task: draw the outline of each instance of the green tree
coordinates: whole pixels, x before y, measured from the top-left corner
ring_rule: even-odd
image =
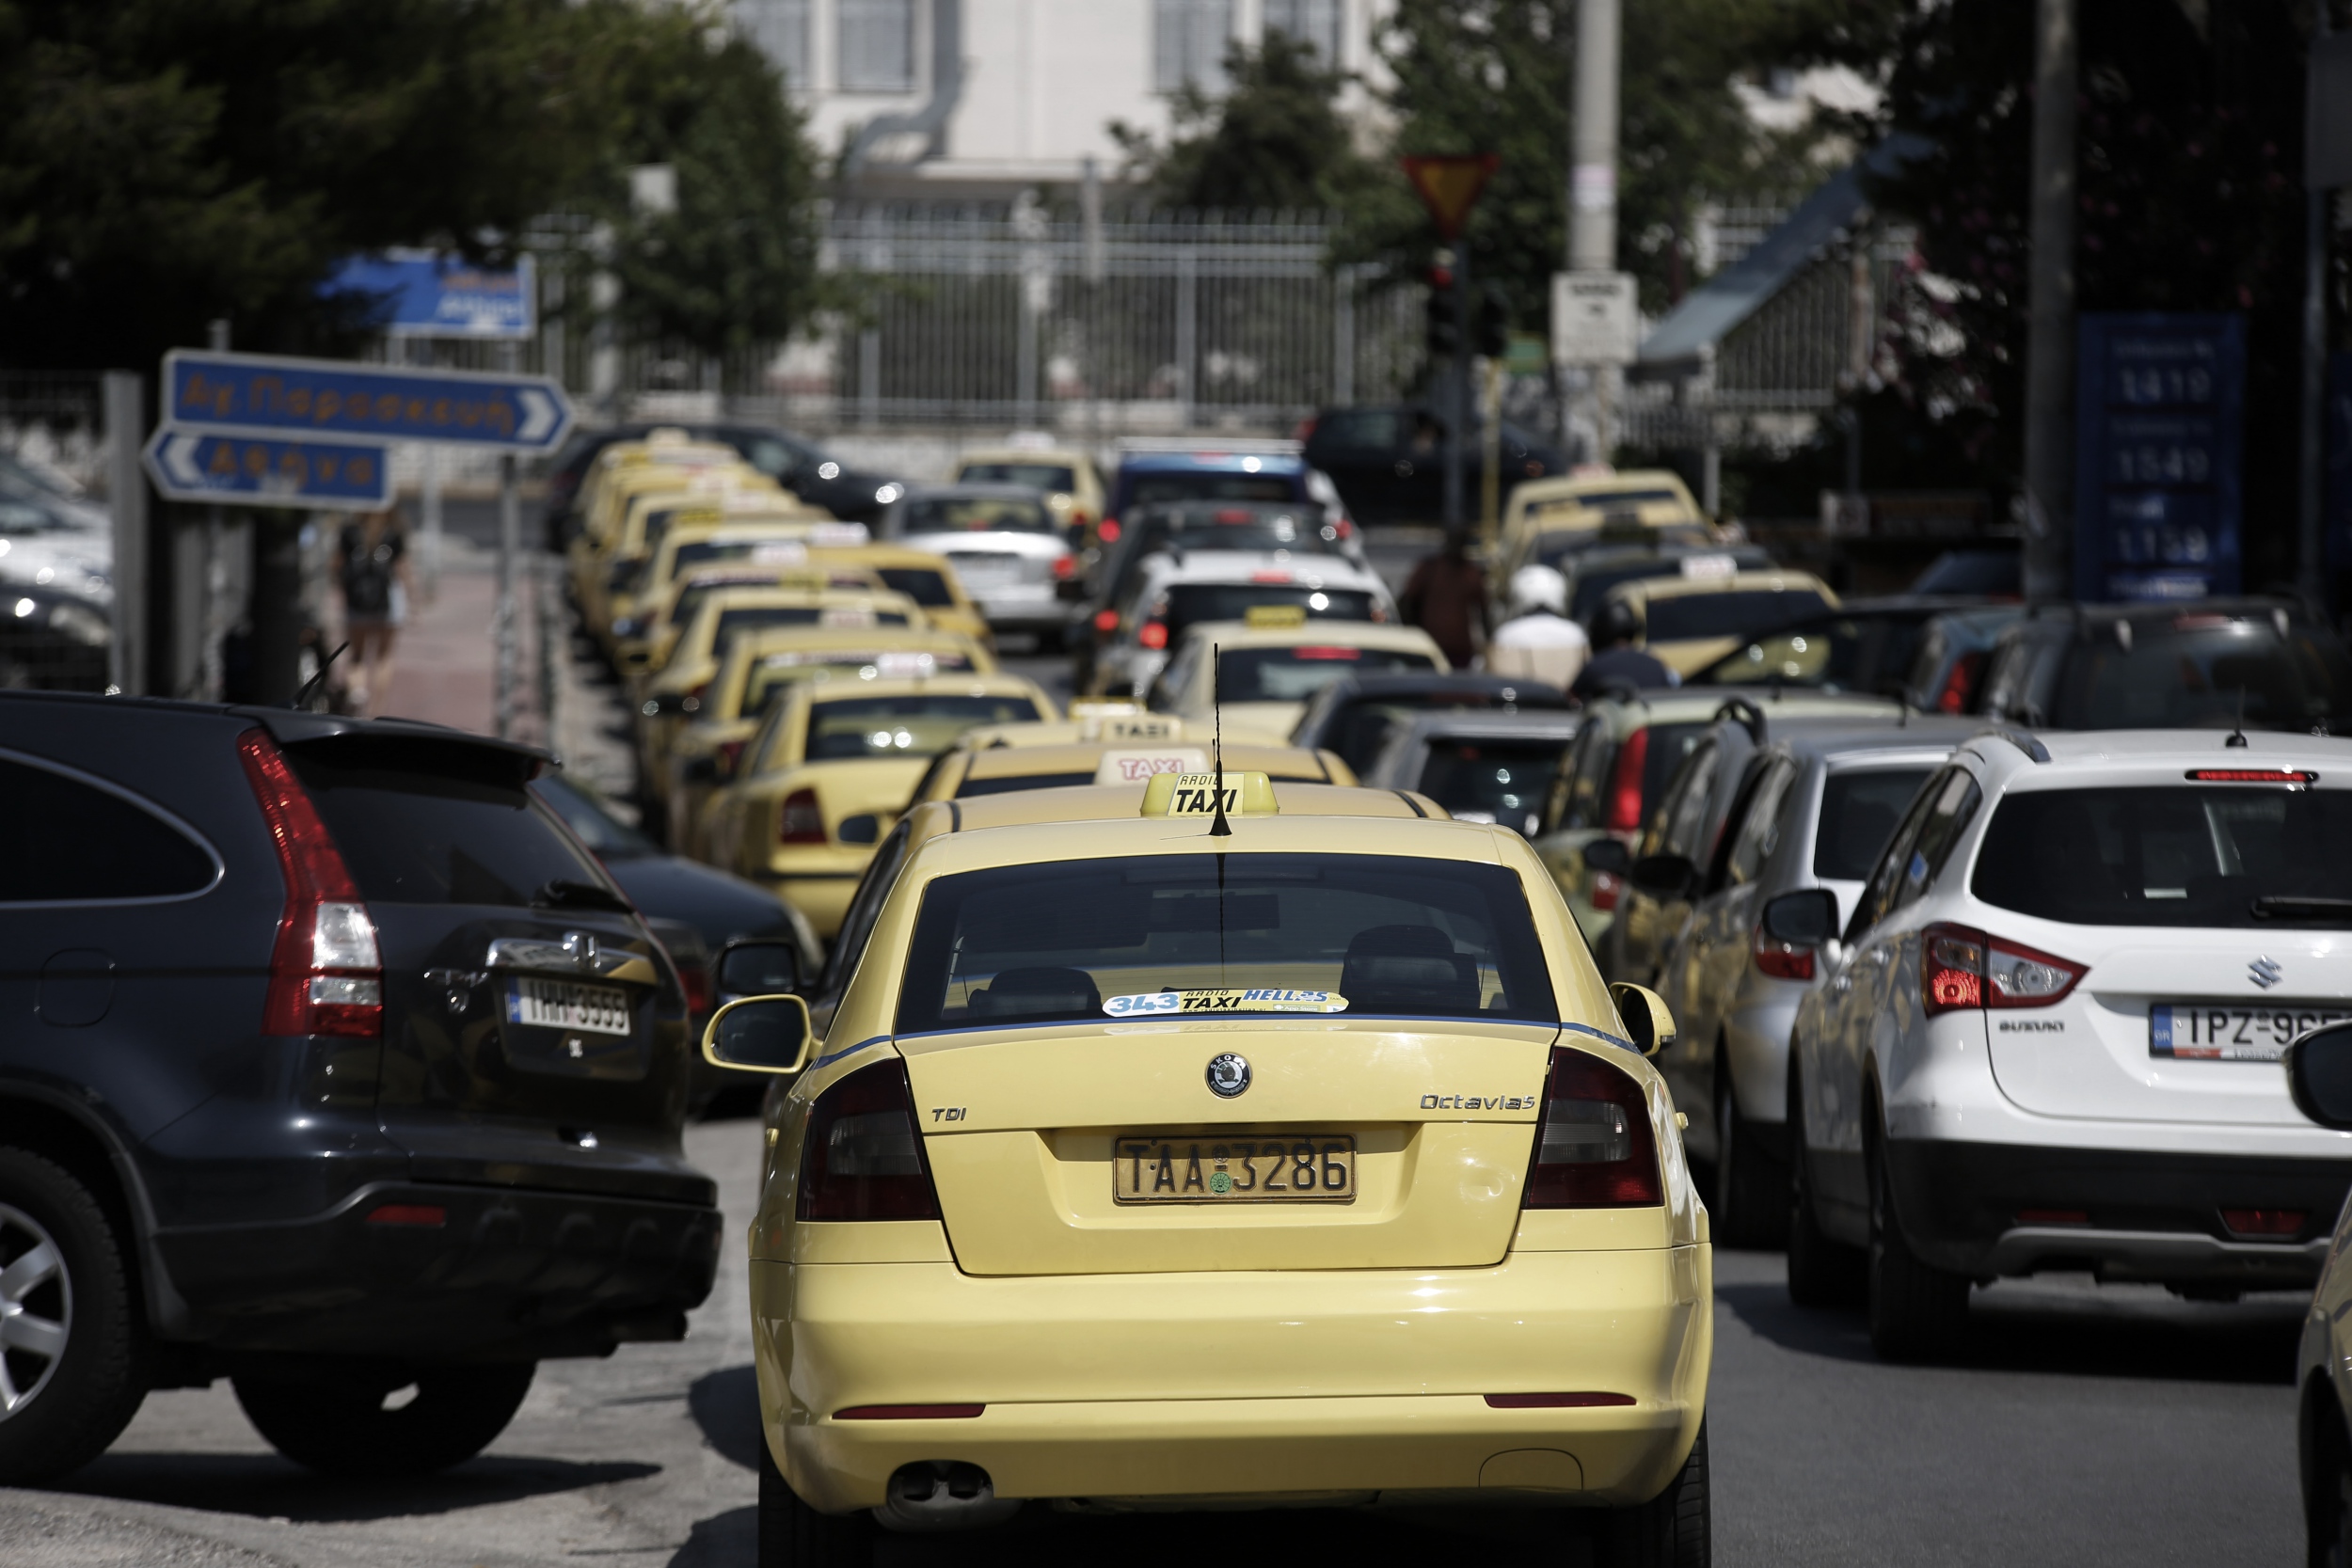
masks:
[[[1270,31],[1258,50],[1235,44],[1226,57],[1229,90],[1215,98],[1189,83],[1171,101],[1171,133],[1164,147],[1140,129],[1115,120],[1108,129],[1125,153],[1128,178],[1139,181],[1156,202],[1165,207],[1233,210],[1341,210],[1361,199],[1377,176],[1374,166],[1357,150],[1352,127],[1336,103],[1347,76],[1321,64],[1311,44]]]

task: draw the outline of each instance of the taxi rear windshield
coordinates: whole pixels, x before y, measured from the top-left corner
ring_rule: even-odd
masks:
[[[1991,821],[1972,879],[1973,893],[1987,903],[2053,921],[2101,926],[2314,929],[2352,927],[2352,791],[2302,789],[2269,784],[2230,784],[2020,792],[2004,799]]]
[[[746,719],[762,717],[796,683],[850,672],[865,679],[970,673],[972,661],[961,652],[829,652],[804,654],[769,655],[749,672],[739,717]]]
[[[915,695],[856,698],[818,703],[811,710],[805,755],[812,761],[880,757],[930,757],[945,751],[963,731],[976,725],[1035,721],[1043,717],[1027,697],[930,693]]]
[[[907,964],[896,1025],[899,1034],[1040,1023],[1106,1022],[1113,1000],[1206,990],[1239,993],[1228,1012],[1293,1014],[1299,991],[1345,1000],[1335,1014],[1558,1022],[1551,983],[1519,879],[1504,867],[1414,857],[1274,853],[1149,856],[998,867],[938,879],[926,890]],[[1250,992],[1290,993],[1286,1007]],[[1131,1000],[1120,1011],[1150,1016]]]
[[[835,607],[813,606],[787,607],[768,606],[726,610],[719,615],[714,631],[714,648],[723,650],[735,636],[748,630],[784,627],[827,626],[862,627],[877,626],[904,626],[910,623],[905,612],[890,610],[870,610],[860,606]]]
[[[1374,620],[1374,604],[1370,592],[1311,588],[1304,585],[1230,583],[1194,583],[1170,587],[1165,621],[1171,645],[1184,628],[1198,622],[1246,620],[1251,608],[1268,606],[1298,606],[1311,619]]]
[[[1650,642],[1733,636],[1750,636],[1801,617],[1828,611],[1829,605],[1813,590],[1739,590],[1661,598],[1646,605],[1645,634]]]

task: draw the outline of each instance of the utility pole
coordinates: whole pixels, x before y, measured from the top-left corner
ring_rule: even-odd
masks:
[[[2026,393],[2024,591],[2029,602],[2066,598],[2073,518],[2074,407],[2075,307],[2074,255],[2075,246],[2077,46],[2074,0],[2036,0],[2036,64],[2030,200],[2029,330]]]
[[[1621,41],[1620,0],[1578,0],[1576,38],[1576,74],[1568,208],[1566,269],[1572,276],[1613,273],[1616,264],[1616,175],[1620,101]],[[1594,364],[1591,369],[1597,462],[1607,462],[1615,443],[1614,415],[1623,370],[1614,364]]]
[[[1450,368],[1443,487],[1443,525],[1449,539],[1460,536],[1466,525],[1464,468],[1464,451],[1470,405],[1470,247],[1466,233],[1454,243],[1452,280],[1457,333]]]
[[[2314,29],[2307,77],[2305,289],[2303,304],[2296,586],[2307,605],[2324,615],[2328,610],[2324,521],[2328,325],[2327,280],[2329,264],[2328,209],[2332,187],[2341,176],[2341,130],[2342,111],[2336,105],[2344,73],[2343,50],[2331,41],[2330,0],[2322,0],[2314,8]]]

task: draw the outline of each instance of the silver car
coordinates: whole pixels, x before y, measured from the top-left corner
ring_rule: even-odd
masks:
[[[1778,1245],[1787,1224],[1786,1067],[1790,1030],[1801,1000],[1824,978],[1813,947],[1775,938],[1770,907],[1786,894],[1827,889],[1843,915],[1851,911],[1873,864],[1918,788],[1979,721],[1913,716],[1905,721],[1814,723],[1782,734],[1751,756],[1706,865],[1645,863],[1635,876],[1657,884],[1680,878],[1692,884],[1690,911],[1664,949],[1656,985],[1680,1024],[1677,1044],[1658,1060],[1680,1105],[1712,1107],[1712,1117],[1693,1116],[1685,1139],[1692,1156],[1715,1167],[1709,1208],[1717,1237],[1730,1244]]]
[[[1024,485],[975,483],[912,490],[893,502],[879,520],[880,538],[946,558],[994,633],[1035,634],[1050,641],[1060,638],[1069,613],[1064,593],[1075,596],[1078,560],[1041,492]]]
[[[1416,791],[1434,799],[1458,820],[1491,822],[1528,836],[1534,832],[1560,765],[1577,731],[1581,715],[1571,710],[1506,710],[1454,711],[1423,713],[1394,730],[1362,783],[1369,787]]]

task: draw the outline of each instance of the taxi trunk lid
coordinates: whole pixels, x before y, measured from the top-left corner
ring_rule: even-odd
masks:
[[[1108,1022],[901,1039],[914,1101],[951,1246],[965,1273],[993,1275],[1494,1265],[1505,1256],[1517,1225],[1556,1024],[1316,1019],[1242,1022]],[[1231,1189],[1272,1173],[1266,1148],[1279,1147],[1286,1175],[1302,1146],[1319,1162],[1341,1140],[1353,1144],[1353,1195],[1245,1197]],[[1173,1196],[1158,1196],[1156,1169],[1127,1184],[1148,1196],[1121,1201],[1117,1162],[1165,1156]],[[1230,1054],[1247,1063],[1247,1087],[1228,1098],[1210,1086],[1210,1063]],[[1222,1155],[1229,1179],[1223,1197],[1207,1190]]]

